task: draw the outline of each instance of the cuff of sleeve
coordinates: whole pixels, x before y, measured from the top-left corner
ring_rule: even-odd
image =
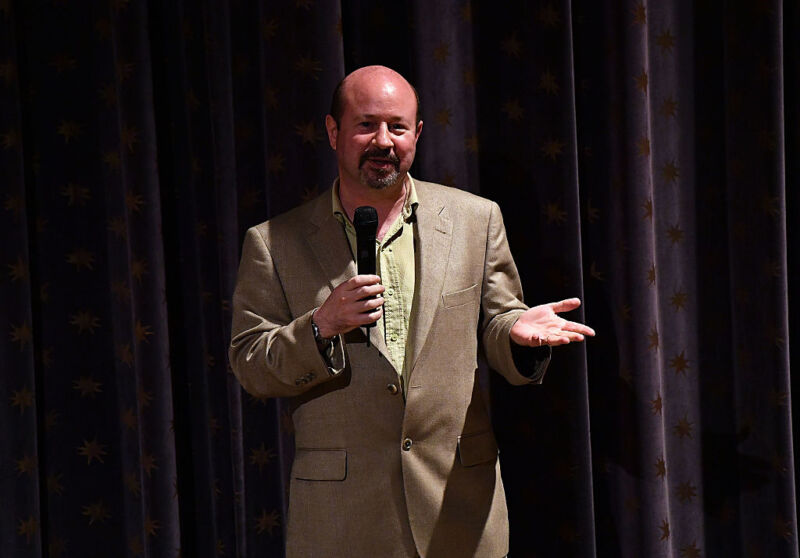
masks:
[[[552,350],[550,346],[546,345],[538,347],[529,347],[518,345],[509,339],[511,353],[514,364],[518,372],[532,383],[541,383],[551,358]]]

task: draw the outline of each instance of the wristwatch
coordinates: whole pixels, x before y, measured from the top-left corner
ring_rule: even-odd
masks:
[[[314,321],[312,316],[311,324],[313,335],[319,351],[326,351],[330,346],[332,342],[332,338],[325,338],[321,336],[319,329],[317,325]]]

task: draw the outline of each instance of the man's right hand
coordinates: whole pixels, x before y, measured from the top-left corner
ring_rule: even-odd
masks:
[[[382,311],[384,286],[380,284],[380,277],[376,275],[358,275],[337,286],[322,305],[314,314],[314,321],[319,329],[320,335],[325,338],[330,338],[376,321],[382,317]]]

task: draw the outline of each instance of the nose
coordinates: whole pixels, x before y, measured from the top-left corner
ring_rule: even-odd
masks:
[[[383,149],[387,149],[393,147],[393,143],[391,139],[390,135],[388,131],[388,125],[385,123],[381,123],[373,139],[377,147]]]

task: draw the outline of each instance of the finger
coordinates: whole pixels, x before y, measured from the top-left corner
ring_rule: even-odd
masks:
[[[552,335],[547,338],[547,344],[551,346],[557,346],[564,345],[570,343],[570,339],[565,336]]]
[[[366,275],[357,275],[347,280],[344,284],[348,290],[354,290],[360,287],[380,283],[380,277],[376,275],[372,274]]]
[[[557,313],[566,312],[573,310],[577,308],[581,305],[580,299],[576,298],[570,298],[555,302],[550,304],[552,310]]]
[[[583,324],[576,322],[567,322],[562,326],[562,330],[580,333],[584,335],[594,336],[595,332],[592,328]]]
[[[360,313],[371,311],[383,305],[384,301],[383,297],[378,297],[376,298],[370,298],[358,301],[355,307],[355,312]]]
[[[354,321],[357,325],[364,325],[373,323],[380,319],[382,315],[382,306],[372,311],[363,313],[357,315]]]
[[[381,284],[376,284],[364,286],[358,288],[353,291],[353,295],[355,300],[359,300],[367,298],[371,298],[377,295],[381,294],[385,291],[385,287]]]

